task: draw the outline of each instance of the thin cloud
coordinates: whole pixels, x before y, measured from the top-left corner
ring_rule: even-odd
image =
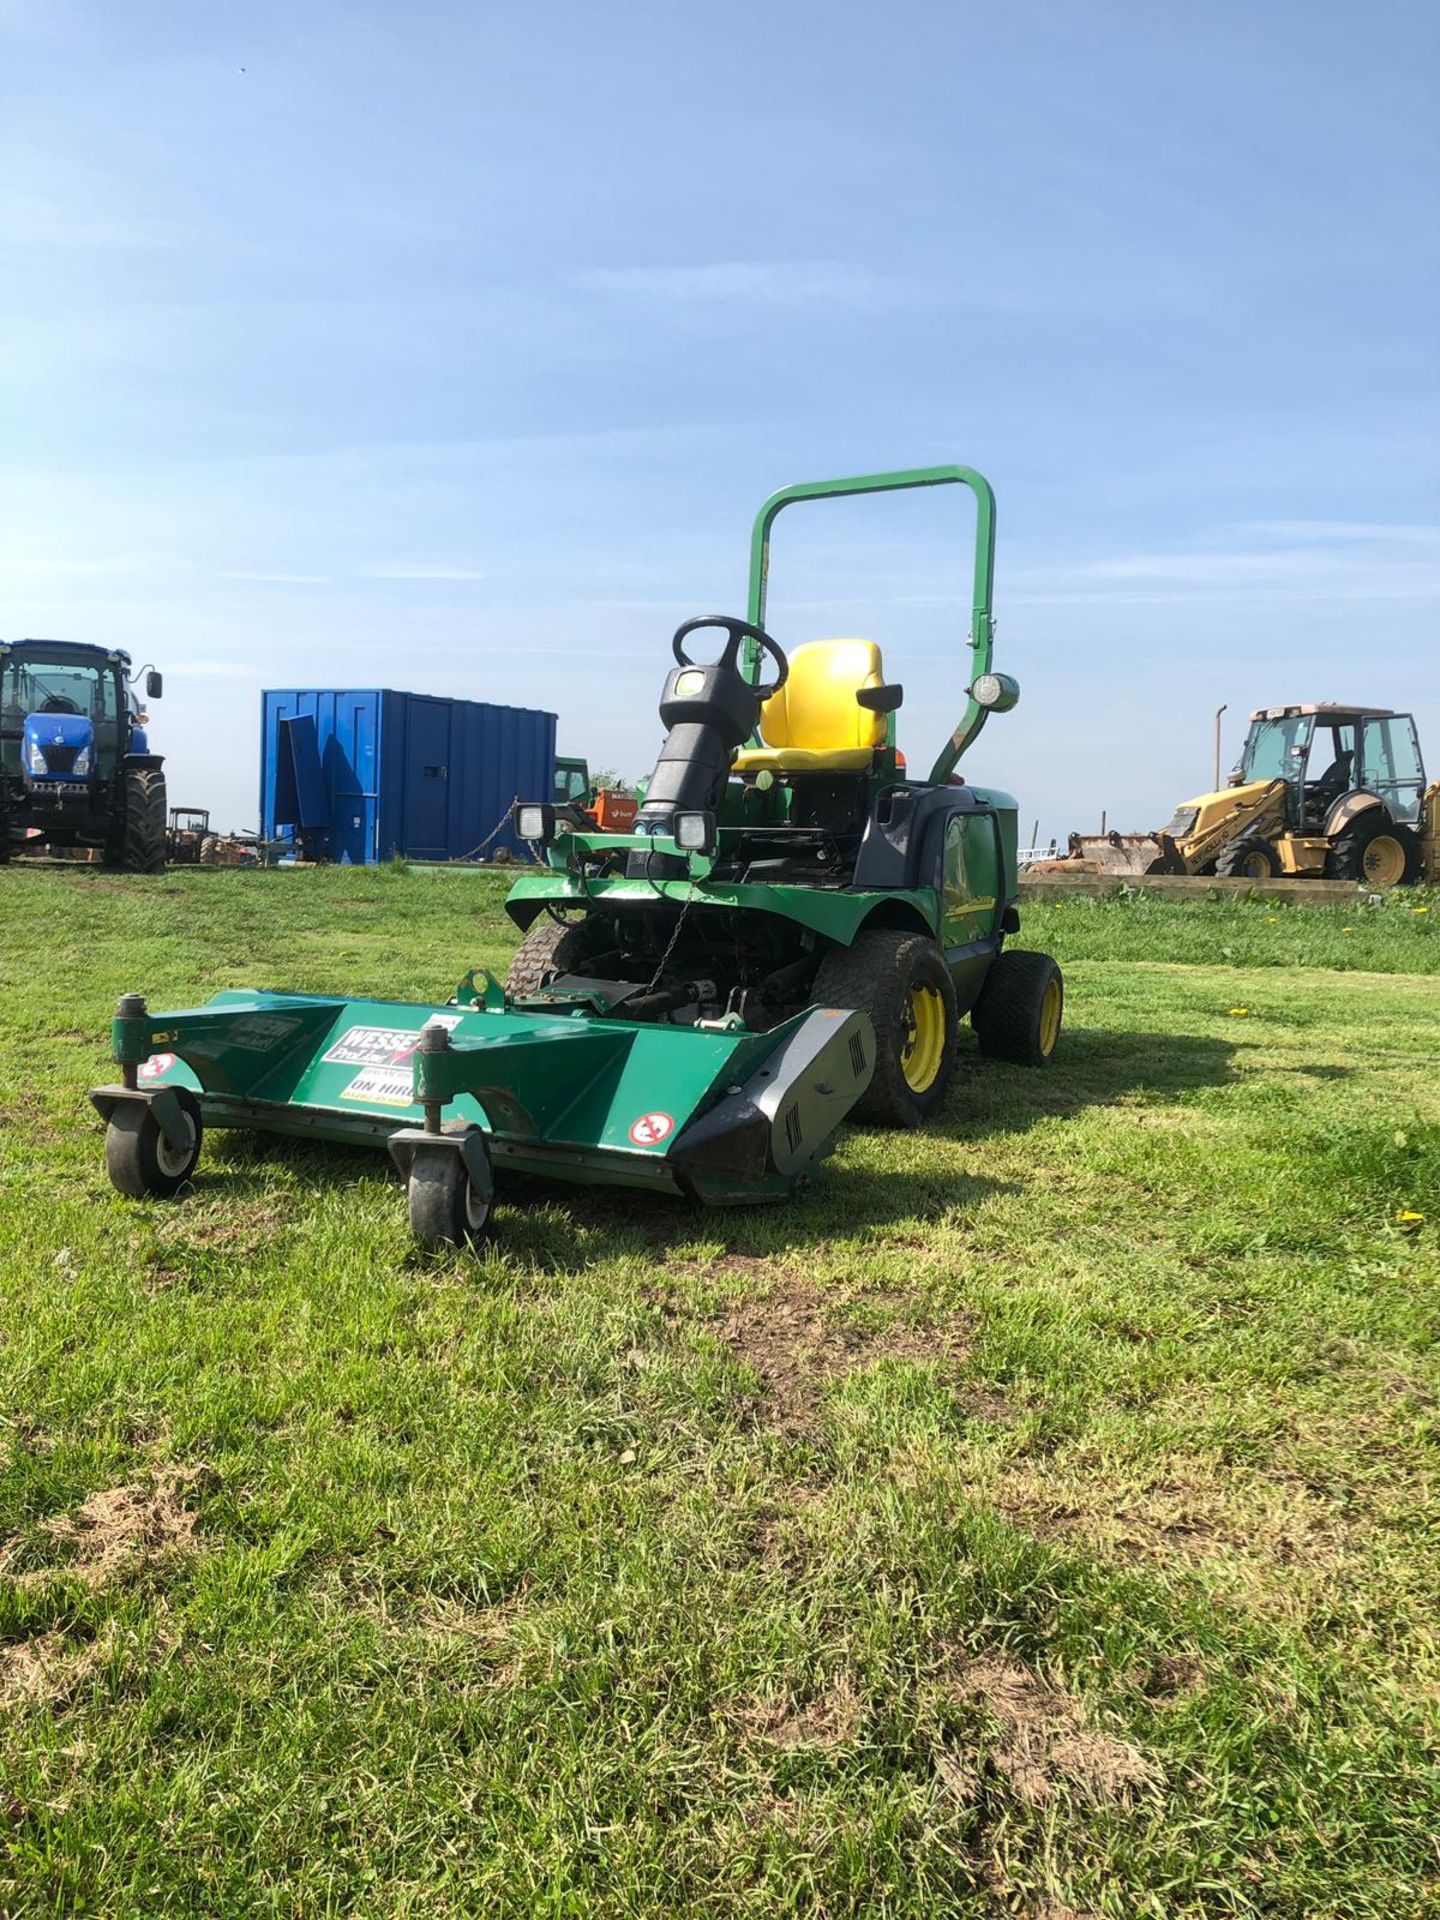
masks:
[[[678,304],[789,307],[822,302],[868,311],[909,302],[914,292],[906,282],[854,264],[830,261],[740,261],[685,265],[655,265],[593,270],[578,276],[577,284],[589,291],[607,295]]]
[[[451,581],[480,581],[487,577],[484,570],[471,567],[423,563],[382,565],[366,569],[363,577],[382,580]]]
[[[1245,522],[1236,530],[1263,538],[1321,543],[1332,542],[1420,545],[1440,545],[1440,527],[1420,524],[1354,522],[1321,520]]]
[[[273,584],[314,585],[330,584],[331,577],[298,572],[262,570],[221,570],[217,577],[239,582]]]

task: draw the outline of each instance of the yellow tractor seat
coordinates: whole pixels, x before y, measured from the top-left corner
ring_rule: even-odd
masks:
[[[864,771],[886,739],[885,713],[860,705],[859,692],[885,686],[881,650],[874,642],[854,638],[805,643],[790,654],[788,681],[763,705],[759,727],[764,747],[740,750],[732,764],[735,772]]]

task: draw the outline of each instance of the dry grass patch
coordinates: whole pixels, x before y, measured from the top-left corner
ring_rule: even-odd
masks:
[[[43,1529],[69,1556],[58,1566],[34,1569],[17,1576],[21,1586],[41,1585],[58,1577],[77,1578],[93,1589],[102,1589],[138,1569],[176,1555],[194,1552],[198,1516],[190,1503],[194,1489],[208,1469],[197,1467],[161,1469],[147,1481],[101,1490],[89,1496],[75,1512],[47,1520]]]
[[[1160,1784],[1160,1772],[1135,1746],[1087,1726],[1079,1700],[1062,1687],[1022,1665],[993,1657],[963,1663],[950,1677],[946,1690],[953,1702],[977,1704],[996,1729],[985,1746],[989,1763],[1004,1777],[1017,1798],[1030,1807],[1046,1806],[1059,1786],[1091,1806],[1126,1803],[1137,1794]],[[964,1759],[947,1750],[948,1764],[965,1779]],[[953,1791],[958,1785],[942,1772]]]
[[[824,1691],[799,1704],[793,1698],[749,1701],[741,1705],[735,1716],[743,1731],[750,1737],[781,1748],[808,1746],[828,1749],[842,1746],[854,1738],[863,1717],[863,1703],[849,1675],[842,1672]]]

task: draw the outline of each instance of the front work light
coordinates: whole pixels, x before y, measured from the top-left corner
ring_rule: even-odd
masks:
[[[549,804],[519,804],[516,809],[516,830],[521,839],[532,844],[547,844],[554,834],[554,808]]]
[[[690,853],[709,854],[715,846],[716,825],[714,815],[707,811],[676,812],[673,824],[673,837],[678,848]]]
[[[988,672],[976,677],[970,689],[971,696],[980,707],[988,711],[999,712],[1009,711],[1017,704],[1020,693],[1018,682],[1008,674]]]

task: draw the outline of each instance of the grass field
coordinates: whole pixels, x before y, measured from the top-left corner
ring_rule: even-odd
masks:
[[[504,1190],[487,1258],[413,1254],[400,1190],[378,1157],[214,1135],[192,1191],[176,1205],[123,1203],[109,1190],[85,1087],[103,1076],[115,994],[140,987],[160,1009],[239,983],[443,999],[468,964],[501,965],[512,942],[494,880],[368,872],[115,876],[0,871],[0,1911],[7,1915],[994,1916],[1404,1916],[1440,1913],[1440,1360],[1440,897],[1395,899],[1380,910],[1076,900],[1028,911],[1024,935],[1067,967],[1064,1057],[1040,1076],[966,1056],[945,1122],[922,1137],[849,1132],[803,1202],[784,1210],[709,1215],[657,1200],[534,1185]]]

